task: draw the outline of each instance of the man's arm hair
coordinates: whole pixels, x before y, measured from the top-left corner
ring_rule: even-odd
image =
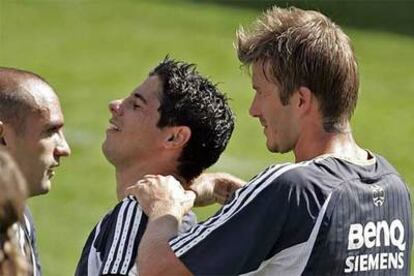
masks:
[[[194,205],[200,207],[210,205],[215,203],[224,204],[232,195],[236,190],[244,186],[246,183],[245,181],[233,175],[227,173],[219,172],[214,173],[204,173],[192,181],[192,182],[188,189],[194,191],[196,195],[196,199]]]

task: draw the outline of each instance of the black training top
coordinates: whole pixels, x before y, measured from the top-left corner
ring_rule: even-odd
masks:
[[[344,274],[379,275],[409,275],[412,238],[411,205],[408,189],[398,173],[384,158],[376,155],[370,160],[362,164],[357,164],[343,158],[327,155],[309,161],[293,164],[272,165],[254,178],[244,187],[236,192],[232,200],[222,207],[215,216],[197,225],[186,233],[179,235],[170,241],[171,248],[186,266],[196,275],[230,275],[247,274],[270,275],[340,275]]]

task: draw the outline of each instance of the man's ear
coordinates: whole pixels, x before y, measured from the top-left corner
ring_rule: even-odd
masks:
[[[191,137],[191,130],[189,127],[185,126],[174,126],[176,127],[171,127],[171,128],[167,136],[164,141],[164,144],[165,148],[170,149],[183,148],[189,140]]]
[[[302,86],[297,90],[296,97],[296,107],[300,110],[302,114],[307,113],[311,108],[313,100],[313,95],[310,89],[304,86]]]
[[[0,123],[0,146],[6,146],[7,144],[5,138],[5,126],[1,120]]]

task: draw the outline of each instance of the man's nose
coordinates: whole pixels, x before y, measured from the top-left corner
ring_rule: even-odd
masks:
[[[250,116],[254,117],[256,118],[260,116],[260,114],[257,104],[256,97],[255,97],[252,102],[250,106],[249,111]]]
[[[64,136],[62,132],[62,136],[58,144],[55,149],[55,156],[61,157],[61,156],[65,157],[70,155],[71,154],[71,150],[67,142],[65,137]]]
[[[116,100],[114,100],[110,102],[108,107],[109,107],[110,112],[115,115],[120,115],[121,110],[121,106],[122,100],[118,99]]]

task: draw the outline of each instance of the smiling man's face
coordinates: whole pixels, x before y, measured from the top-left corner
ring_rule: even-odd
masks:
[[[119,100],[112,101],[109,105],[109,109],[112,115],[109,125],[106,131],[106,138],[102,146],[103,151],[107,159],[115,166],[128,166],[129,164],[138,160],[145,160],[146,158],[158,153],[162,150],[163,130],[157,126],[160,116],[159,110],[160,104],[160,96],[162,92],[162,82],[158,76],[154,75],[149,77],[127,97]]]
[[[272,152],[285,153],[293,149],[298,139],[298,128],[297,115],[293,106],[290,102],[285,105],[281,103],[280,95],[281,87],[274,82],[269,80],[265,73],[266,70],[268,76],[272,75],[268,67],[263,67],[263,63],[257,62],[252,65],[252,85],[255,92],[249,111],[250,115],[258,119],[263,127],[264,134],[267,140],[266,143],[268,150]]]

